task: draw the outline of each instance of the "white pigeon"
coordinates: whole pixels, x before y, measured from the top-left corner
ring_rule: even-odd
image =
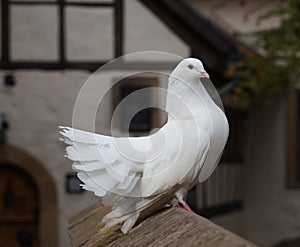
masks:
[[[78,173],[78,177],[83,183],[83,188],[93,192],[98,196],[103,198],[103,204],[113,208],[102,220],[105,224],[104,230],[119,225],[124,235],[130,231],[138,219],[142,219],[171,202],[176,202],[188,210],[188,207],[184,200],[185,193],[197,183],[201,182],[208,178],[216,167],[228,138],[229,128],[225,114],[214,102],[199,79],[208,76],[200,60],[193,58],[187,58],[180,62],[169,77],[166,110],[168,114],[168,121],[160,130],[150,136],[140,137],[114,137],[97,134],[62,126],[62,139],[69,145],[66,149],[68,158],[74,162],[73,167]]]

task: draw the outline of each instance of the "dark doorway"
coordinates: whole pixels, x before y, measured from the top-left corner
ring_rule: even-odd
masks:
[[[38,231],[39,202],[38,195],[38,190],[36,184],[27,172],[20,168],[10,163],[1,164],[0,169],[0,241],[1,245],[9,247],[35,247],[39,246]]]

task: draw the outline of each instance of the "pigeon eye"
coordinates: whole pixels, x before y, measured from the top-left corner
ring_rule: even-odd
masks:
[[[191,63],[190,65],[189,63],[188,68],[192,70],[194,67]]]

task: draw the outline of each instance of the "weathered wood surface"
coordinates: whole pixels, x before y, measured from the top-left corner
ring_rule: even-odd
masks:
[[[104,226],[100,223],[102,218],[109,210],[99,203],[85,210],[70,220],[69,227],[69,232],[73,247],[92,247],[107,246],[111,247],[134,246],[182,246],[229,247],[237,246],[242,247],[251,247],[255,245],[220,227],[202,217],[179,208],[171,208],[162,210],[149,217],[138,225],[128,234],[124,235],[119,231],[111,231],[104,233],[99,230]]]

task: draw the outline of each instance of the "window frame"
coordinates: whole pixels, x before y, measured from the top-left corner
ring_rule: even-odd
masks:
[[[56,70],[57,69],[80,69],[94,71],[107,62],[106,60],[92,61],[68,61],[66,57],[66,8],[69,6],[75,6],[83,8],[113,8],[114,42],[114,58],[122,56],[124,47],[123,20],[124,19],[123,12],[123,0],[115,0],[111,2],[104,0],[100,2],[86,1],[59,0],[51,1],[37,1],[30,0],[26,1],[14,0],[2,0],[1,9],[1,50],[0,69],[24,69],[28,68]],[[58,46],[58,61],[52,61],[27,60],[23,61],[12,61],[10,55],[11,42],[10,37],[10,7],[14,5],[33,6],[58,6],[58,38],[57,42]]]

